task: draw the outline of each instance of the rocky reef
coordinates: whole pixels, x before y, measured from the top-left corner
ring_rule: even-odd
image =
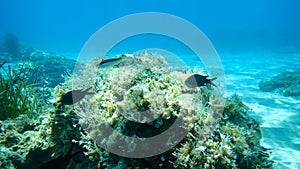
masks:
[[[300,72],[285,72],[270,78],[261,80],[261,81],[259,84],[260,91],[261,90],[267,92],[273,92],[281,94],[284,96],[300,96]]]
[[[8,34],[3,38],[3,42],[0,45],[0,63],[4,62],[9,63],[11,67],[17,69],[24,65],[28,69],[36,69],[35,74],[35,78],[38,78],[38,80],[48,87],[53,88],[60,83],[64,82],[64,76],[67,76],[73,72],[74,66],[76,62],[75,60],[67,58],[64,56],[57,54],[53,52],[34,48],[26,44],[20,42],[14,34]],[[23,64],[17,64],[21,62]]]
[[[76,61],[72,59],[67,58],[64,56],[57,54],[53,52],[36,49],[30,53],[29,57],[27,62],[29,62],[34,66],[39,67],[38,71],[40,78],[44,80],[44,85],[45,83],[48,87],[53,88],[59,84],[64,82],[65,78],[67,78],[73,71]]]
[[[259,144],[262,137],[260,126],[260,122],[249,115],[249,109],[237,95],[225,100],[216,88],[209,86],[194,88],[187,88],[184,83],[185,79],[194,73],[199,73],[199,70],[173,70],[166,62],[163,57],[152,54],[143,53],[132,55],[125,55],[125,59],[118,64],[107,66],[98,66],[106,57],[95,58],[83,68],[82,66],[76,67],[73,75],[62,84],[55,87],[54,94],[58,98],[52,101],[52,106],[45,108],[38,117],[32,118],[22,115],[15,118],[1,121],[0,126],[0,168],[39,168],[63,157],[71,150],[79,153],[70,159],[67,168],[273,168],[273,162],[270,158],[270,151]],[[61,105],[61,97],[70,90],[85,89],[92,87],[94,94],[85,96],[81,101],[73,105]],[[147,142],[147,138],[153,138],[163,135],[157,143]],[[184,136],[180,139],[176,138],[179,134]]]

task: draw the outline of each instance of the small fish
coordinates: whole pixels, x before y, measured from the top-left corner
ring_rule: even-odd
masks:
[[[125,58],[126,58],[126,55],[122,55],[119,57],[106,59],[101,61],[98,65],[97,63],[98,68],[100,66],[102,67],[111,65],[115,65],[119,63]]]
[[[69,164],[71,159],[75,156],[82,152],[83,150],[81,149],[77,151],[72,153],[72,152],[74,148],[74,144],[73,143],[71,147],[65,156],[61,155],[58,157],[47,162],[43,164],[39,167],[37,168],[40,169],[66,169]]]
[[[84,90],[83,89],[79,90],[73,90],[68,92],[61,97],[61,103],[64,105],[71,105],[80,101],[81,100],[87,95],[96,94],[93,92],[87,92],[93,87],[90,87]]]
[[[195,74],[193,75],[192,75],[185,80],[185,83],[187,87],[192,88],[203,86],[208,85],[206,84],[210,84],[216,87],[216,86],[212,81],[216,80],[218,78],[216,77],[211,79],[207,79],[208,76],[204,76],[199,74]]]

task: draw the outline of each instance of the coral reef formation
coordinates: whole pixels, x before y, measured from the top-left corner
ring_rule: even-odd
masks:
[[[54,93],[57,97],[52,106],[46,108],[41,115],[34,119],[21,115],[14,119],[5,120],[0,122],[0,167],[9,168],[37,168],[61,155],[67,154],[72,144],[76,144],[76,149],[82,149],[83,153],[73,157],[67,168],[272,168],[274,162],[269,159],[270,151],[259,144],[262,137],[259,122],[248,115],[249,108],[243,104],[239,97],[235,96],[227,100],[225,106],[216,88],[209,86],[194,88],[187,88],[184,83],[185,79],[194,73],[200,73],[195,70],[174,70],[168,66],[163,57],[150,54],[137,54],[133,55],[127,55],[125,60],[112,66],[96,67],[97,63],[106,57],[95,58],[84,68],[80,66],[73,76],[60,85],[56,86]],[[163,153],[143,158],[129,158],[116,155],[107,150],[118,151],[122,154],[133,154],[140,149],[139,144],[134,140],[140,140],[162,134],[170,129],[175,123],[187,135]],[[88,95],[74,105],[64,105],[59,102],[64,94],[72,90],[87,89],[91,87],[95,94]],[[168,135],[169,140],[161,141],[155,146],[149,147],[146,143],[141,150],[147,150],[163,148],[172,140],[178,129]],[[108,132],[107,128],[112,128],[115,132]],[[126,144],[118,144],[123,141]],[[180,123],[175,122],[180,119]]]
[[[284,96],[300,96],[300,72],[285,72],[283,73],[278,75],[270,78],[261,80],[261,81],[259,84],[260,91],[261,90],[267,92],[273,92],[281,94]]]

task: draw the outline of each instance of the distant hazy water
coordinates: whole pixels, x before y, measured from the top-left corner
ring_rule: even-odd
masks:
[[[262,120],[263,140],[262,144],[267,147],[273,149],[274,152],[272,157],[277,163],[274,168],[283,168],[296,169],[300,168],[300,160],[299,162],[300,153],[300,97],[285,97],[275,93],[263,92],[259,89],[258,84],[261,79],[271,77],[286,71],[300,71],[300,53],[288,52],[246,52],[248,53],[232,54],[228,54],[221,56],[222,62],[226,73],[227,95],[231,95],[236,93],[242,97],[244,101],[252,110],[252,115]]]

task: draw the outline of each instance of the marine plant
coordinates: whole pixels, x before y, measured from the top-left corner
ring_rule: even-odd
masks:
[[[0,120],[4,120],[10,118],[14,118],[22,114],[32,117],[41,112],[44,105],[43,101],[43,97],[45,97],[46,91],[42,88],[36,88],[37,82],[33,81],[32,80],[37,72],[38,68],[31,68],[30,65],[25,64],[25,63],[17,65],[14,69],[9,65],[6,66],[4,61],[1,65],[0,78],[0,101],[1,99],[0,105],[1,109],[0,116]]]

